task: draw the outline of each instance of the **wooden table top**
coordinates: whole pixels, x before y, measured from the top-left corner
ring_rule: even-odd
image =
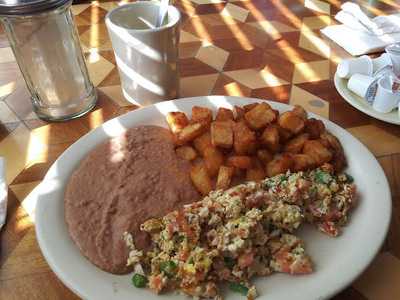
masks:
[[[393,197],[393,216],[389,234],[381,252],[363,275],[333,299],[400,299],[400,127],[376,120],[358,111],[344,101],[336,91],[332,80],[338,61],[349,56],[344,50],[322,38],[319,29],[332,23],[342,1],[300,0],[270,1],[258,0],[177,0],[176,4],[182,12],[183,19],[180,48],[181,96],[222,95],[250,96],[293,104],[302,104],[306,109],[329,119],[345,128],[367,146],[377,158],[388,177]],[[63,123],[49,123],[39,120],[32,111],[29,95],[4,33],[0,28],[0,156],[6,157],[7,165],[6,175],[9,190],[7,223],[0,233],[0,299],[79,299],[60,282],[44,260],[36,241],[34,225],[34,204],[24,200],[33,188],[40,182],[51,165],[65,149],[87,132],[114,117],[134,109],[122,96],[119,77],[113,53],[104,22],[106,12],[117,6],[118,2],[100,1],[87,1],[72,8],[92,81],[96,85],[99,96],[98,104],[90,113],[78,119]],[[370,14],[394,13],[400,9],[400,1],[382,0],[378,1],[359,1]]]

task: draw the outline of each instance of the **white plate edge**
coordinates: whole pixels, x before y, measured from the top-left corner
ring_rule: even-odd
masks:
[[[374,249],[370,249],[370,254],[368,260],[370,262],[358,270],[353,270],[353,275],[351,279],[345,280],[347,284],[343,284],[341,288],[337,290],[332,290],[328,297],[332,297],[351,284],[370,264],[382,246],[388,232],[391,219],[392,206],[389,204],[388,209],[385,213],[387,217],[385,218],[386,222],[381,227],[381,237],[379,242]],[[385,186],[385,190],[388,192],[385,196],[389,198],[391,204],[391,194],[388,181],[382,168],[376,159],[366,146],[362,144],[359,140],[346,130],[337,125],[331,121],[324,118],[314,113],[308,112],[310,117],[313,117],[324,121],[325,125],[329,125],[326,127],[333,127],[337,130],[342,131],[344,135],[352,137],[360,149],[363,149],[365,153],[376,166],[376,169],[379,170],[380,176],[383,180],[382,184]],[[62,270],[59,269],[47,251],[46,247],[43,243],[41,236],[37,233],[37,238],[39,246],[44,256],[50,267],[61,281],[77,295],[85,299],[85,296],[80,293],[74,286],[70,285],[68,281],[64,276]],[[240,100],[238,101],[254,102],[265,101],[273,104],[274,105],[292,107],[292,105],[286,104],[279,102],[261,99],[253,98],[226,96],[206,96],[202,97],[192,97],[162,102],[155,105],[164,105],[168,102],[177,102],[192,101],[197,99],[206,98],[214,99],[220,97],[232,101]],[[46,183],[47,175],[64,154],[80,140],[94,131],[109,125],[115,119],[121,117],[127,118],[127,115],[137,112],[139,110],[149,109],[150,105],[127,113],[107,121],[100,126],[87,133],[65,150],[58,158],[49,169],[48,172],[43,180],[31,193],[28,197],[34,196],[34,193],[38,191],[42,185]],[[39,219],[36,219],[35,224],[36,233],[37,232],[37,228],[41,226]],[[43,209],[39,204],[35,211]]]
[[[334,84],[336,89],[342,98],[353,107],[369,116],[384,122],[390,123],[391,124],[400,125],[400,112],[398,112],[398,120],[395,120],[391,118],[386,118],[380,113],[375,111],[371,108],[372,109],[367,109],[361,105],[360,106],[359,101],[350,95],[347,95],[344,90],[340,88],[339,83],[342,79],[335,72],[334,79]],[[348,89],[347,92],[351,93]],[[351,96],[352,100],[349,99]]]

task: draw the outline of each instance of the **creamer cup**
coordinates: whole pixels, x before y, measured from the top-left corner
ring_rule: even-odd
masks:
[[[349,79],[352,75],[357,74],[361,74],[365,75],[372,76],[373,72],[373,66],[372,59],[365,55],[360,57],[351,59],[343,60],[339,63],[337,70],[337,73],[339,77]]]
[[[350,78],[347,84],[348,89],[359,96],[363,98],[365,98],[366,95],[369,87],[373,84],[374,80],[373,76],[369,76],[361,74],[355,74],[350,77]]]
[[[389,54],[387,53],[383,53],[380,57],[373,59],[372,58],[373,68],[373,74],[375,74],[384,68],[392,65],[392,62]]]
[[[385,49],[386,53],[388,53],[389,57],[390,57],[395,75],[398,77],[400,76],[400,43],[396,43],[394,44],[388,45]]]
[[[399,105],[400,97],[400,92],[394,92],[392,87],[393,85],[393,78],[389,76],[384,76],[378,80],[377,92],[372,106],[374,110],[382,113],[386,113],[390,112],[394,109]]]

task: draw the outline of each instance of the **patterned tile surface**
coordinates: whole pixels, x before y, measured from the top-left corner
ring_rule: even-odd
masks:
[[[392,224],[382,252],[368,269],[353,285],[333,298],[337,300],[386,299],[400,299],[400,188],[400,127],[377,121],[354,109],[343,100],[335,90],[332,80],[338,61],[349,56],[344,51],[321,36],[319,29],[333,22],[333,17],[343,1],[300,0],[176,0],[175,4],[182,12],[180,52],[181,97],[217,94],[255,97],[293,104],[301,104],[308,110],[330,119],[348,130],[368,147],[378,159],[388,178],[393,196],[393,213]],[[37,119],[31,108],[29,95],[4,33],[0,26],[0,155],[7,159],[7,182],[9,186],[9,201],[7,225],[2,229],[0,243],[0,299],[79,299],[61,283],[51,271],[42,256],[37,244],[34,229],[34,204],[24,199],[42,179],[51,165],[63,151],[81,136],[109,119],[136,108],[125,100],[121,92],[119,76],[112,48],[103,19],[109,10],[130,1],[80,1],[72,9],[91,78],[98,89],[99,98],[98,105],[87,115],[67,123],[48,123]],[[398,1],[359,1],[370,15],[396,11],[400,8]]]

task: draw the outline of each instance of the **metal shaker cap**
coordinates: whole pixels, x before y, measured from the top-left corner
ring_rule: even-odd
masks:
[[[72,0],[0,0],[0,16],[15,16],[30,15],[57,8],[69,2],[73,3]]]

